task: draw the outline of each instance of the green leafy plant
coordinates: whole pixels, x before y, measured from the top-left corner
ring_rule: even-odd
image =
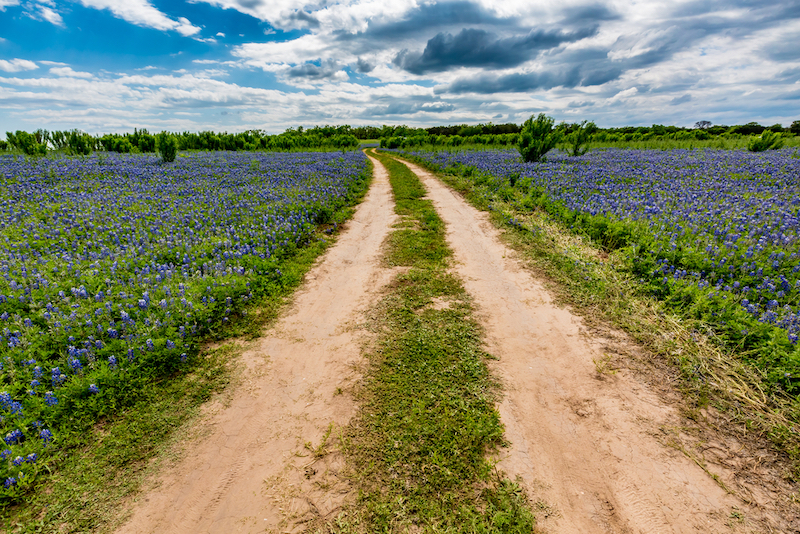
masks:
[[[569,146],[569,154],[574,157],[583,155],[588,151],[588,147],[586,145],[589,141],[593,133],[597,130],[597,126],[592,122],[588,122],[584,119],[580,124],[576,124],[572,132],[568,134],[567,139]]]
[[[92,152],[94,145],[94,139],[88,134],[75,129],[66,134],[66,150],[68,154],[75,155],[88,155]]]
[[[749,151],[755,152],[759,152],[772,149],[776,150],[782,147],[784,143],[784,141],[780,133],[768,130],[765,130],[761,136],[754,136],[750,138],[747,147]]]
[[[542,113],[535,118],[532,115],[523,125],[522,131],[519,138],[518,147],[520,154],[525,162],[536,162],[542,160],[546,153],[553,148],[561,140],[561,132],[553,130],[554,120]]]
[[[156,149],[160,155],[163,162],[171,162],[175,160],[178,148],[178,142],[176,137],[168,132],[161,132],[156,137]]]
[[[44,156],[47,150],[46,145],[39,143],[34,135],[27,132],[18,130],[14,133],[6,132],[6,136],[9,144],[20,150],[25,154],[29,156]]]

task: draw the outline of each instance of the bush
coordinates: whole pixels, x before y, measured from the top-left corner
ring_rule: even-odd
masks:
[[[14,133],[6,132],[8,143],[20,150],[25,154],[29,156],[44,156],[47,150],[46,145],[38,143],[34,135],[27,132],[18,130]]]
[[[795,135],[800,135],[800,120],[795,120],[797,121],[793,121],[790,127],[790,132],[794,134]]]
[[[78,130],[71,130],[66,137],[66,152],[72,155],[88,155],[92,152],[94,143],[93,140],[89,135]]]
[[[754,152],[764,151],[770,149],[778,149],[782,147],[784,142],[780,133],[773,131],[765,130],[760,137],[751,137],[748,143],[748,150]]]
[[[525,162],[533,162],[540,161],[548,151],[557,144],[561,137],[560,131],[553,131],[553,126],[554,120],[541,112],[535,120],[532,115],[523,125],[522,131],[519,138],[518,147],[520,154]]]
[[[567,137],[567,141],[570,145],[569,150],[570,155],[576,157],[584,154],[588,151],[588,147],[583,146],[588,142],[590,138],[597,129],[597,126],[592,122],[588,122],[585,120],[578,125],[576,125],[572,132]]]
[[[177,154],[178,144],[177,138],[173,135],[167,132],[161,132],[156,137],[156,149],[160,155],[163,162],[171,162],[175,160]]]

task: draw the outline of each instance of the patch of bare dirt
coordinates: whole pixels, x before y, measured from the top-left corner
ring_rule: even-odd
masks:
[[[344,461],[338,450],[340,429],[347,424],[356,409],[350,389],[358,379],[361,360],[361,334],[356,326],[363,321],[362,315],[394,272],[380,267],[381,246],[395,220],[392,195],[385,170],[376,161],[375,176],[370,191],[334,245],[308,274],[305,285],[297,294],[292,305],[275,326],[241,355],[245,377],[227,401],[208,404],[197,441],[186,444],[183,456],[159,475],[156,483],[136,502],[130,520],[117,531],[121,534],[165,532],[177,533],[299,532],[314,521],[335,516],[352,491],[340,476]]]
[[[738,446],[721,433],[713,442],[684,433],[686,420],[680,412],[679,401],[664,394],[669,385],[648,383],[645,374],[627,368],[620,354],[625,336],[590,335],[582,318],[556,306],[547,291],[499,239],[499,232],[484,213],[477,210],[419,166],[408,165],[422,179],[437,210],[447,225],[447,240],[455,252],[456,269],[476,303],[479,319],[486,328],[488,351],[499,359],[493,367],[505,385],[505,396],[499,409],[511,447],[504,451],[498,465],[512,478],[519,479],[536,505],[539,531],[564,533],[800,532],[797,516],[790,516],[780,502],[788,497],[772,491],[775,473],[767,473],[759,457],[742,458],[742,448],[730,454]],[[746,496],[730,483],[742,477],[743,466],[751,491]],[[736,466],[721,460],[735,457]],[[721,461],[709,461],[714,454]]]

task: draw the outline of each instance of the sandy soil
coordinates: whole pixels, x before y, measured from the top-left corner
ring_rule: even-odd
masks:
[[[348,423],[356,407],[348,390],[359,377],[357,368],[361,360],[361,343],[356,325],[363,321],[361,316],[394,273],[380,267],[381,246],[395,219],[392,196],[385,169],[376,161],[374,181],[367,196],[334,245],[307,275],[306,283],[280,321],[240,357],[246,368],[243,380],[227,403],[210,404],[200,426],[201,439],[186,445],[184,457],[158,475],[159,481],[135,505],[131,518],[118,532],[122,534],[165,532],[172,533],[298,532],[308,526],[310,521],[334,517],[351,490],[337,475],[344,463],[336,451],[338,430]],[[323,441],[331,426],[330,438]]]
[[[682,423],[678,410],[655,388],[627,369],[602,373],[610,340],[589,336],[580,318],[555,305],[545,289],[524,269],[512,250],[500,243],[499,234],[486,215],[472,207],[419,166],[409,165],[422,179],[439,214],[448,226],[447,240],[455,252],[456,269],[477,304],[479,319],[486,328],[488,351],[499,358],[494,369],[505,385],[505,396],[499,408],[511,447],[503,452],[499,467],[522,483],[536,504],[539,529],[545,533],[660,533],[777,531],[796,532],[800,525],[771,505],[769,492],[750,495],[747,502],[727,492],[674,442],[668,446]],[[722,480],[734,479],[737,473],[725,472],[724,466],[714,466]]]

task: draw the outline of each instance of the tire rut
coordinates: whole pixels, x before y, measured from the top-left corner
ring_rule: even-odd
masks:
[[[134,505],[130,519],[117,531],[121,534],[164,532],[175,533],[218,533],[279,531],[296,532],[305,529],[311,521],[335,513],[353,492],[339,476],[344,462],[335,449],[337,430],[347,424],[356,408],[348,389],[358,380],[363,332],[358,329],[363,313],[395,273],[381,266],[381,247],[395,220],[393,199],[386,172],[377,164],[371,188],[334,245],[308,273],[303,287],[296,293],[292,306],[264,336],[255,342],[239,357],[245,368],[241,386],[232,391],[230,402],[208,414],[199,424],[202,437],[185,445],[183,457],[157,475],[153,485]]]
[[[422,180],[438,212],[447,225],[447,239],[455,254],[455,267],[477,305],[477,316],[486,329],[487,350],[499,359],[492,366],[504,385],[506,395],[498,408],[512,446],[502,452],[498,466],[513,479],[517,478],[540,508],[550,511],[538,524],[539,531],[569,534],[606,533],[636,533],[737,532],[739,527],[730,520],[733,510],[748,510],[756,517],[760,513],[723,489],[689,458],[659,441],[659,434],[662,427],[679,424],[680,416],[673,407],[662,401],[657,392],[624,369],[613,375],[601,376],[595,362],[603,359],[602,345],[609,340],[589,338],[580,318],[554,305],[551,297],[515,257],[515,253],[500,242],[500,234],[485,214],[475,209],[426,170],[404,161]]]

